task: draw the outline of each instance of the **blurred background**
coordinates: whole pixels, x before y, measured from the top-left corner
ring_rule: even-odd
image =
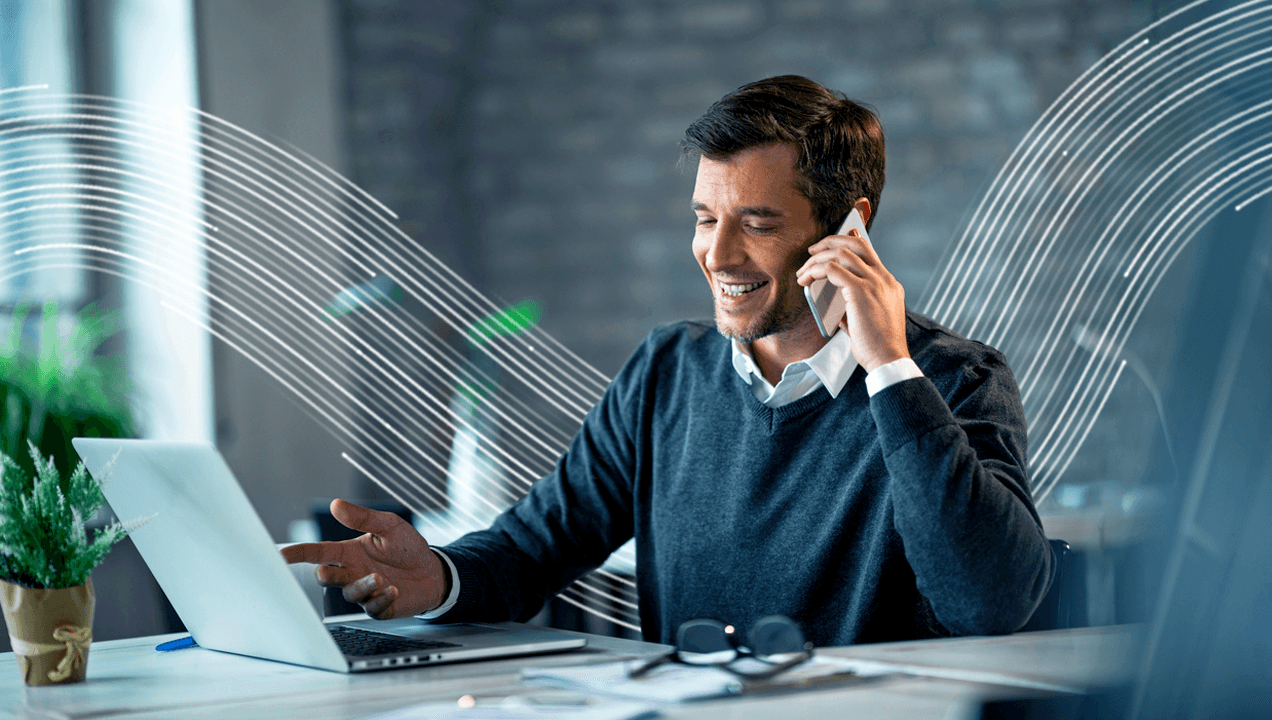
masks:
[[[995,175],[1044,110],[1080,75],[1126,38],[1184,3],[1119,0],[920,0],[680,0],[676,2],[423,2],[412,0],[5,0],[0,3],[0,87],[48,84],[50,89],[202,110],[343,173],[397,214],[400,229],[498,304],[537,301],[541,328],[606,376],[613,375],[652,326],[711,313],[711,299],[691,253],[693,163],[681,163],[677,143],[684,128],[723,94],[751,80],[779,74],[800,73],[878,109],[888,139],[888,178],[871,236],[883,260],[917,303]],[[1212,377],[1236,307],[1268,305],[1267,285],[1256,283],[1252,302],[1240,288],[1267,226],[1258,203],[1236,218],[1220,218],[1179,256],[1124,349],[1131,367],[1114,388],[1081,453],[1041,508],[1049,536],[1068,540],[1082,559],[1085,621],[1094,624],[1147,620],[1159,567],[1142,559],[1172,535],[1180,477],[1201,451]],[[338,460],[330,429],[315,421],[282,385],[233,349],[164,314],[144,291],[101,273],[66,266],[6,277],[0,288],[3,308],[54,298],[68,314],[90,303],[120,312],[124,329],[103,348],[124,355],[132,377],[139,436],[215,441],[276,540],[309,533],[315,498],[385,498],[375,485]],[[134,588],[148,577],[134,554],[121,546],[98,573],[99,639],[159,632],[175,626],[161,599],[140,599]],[[215,289],[221,279],[188,253],[170,261],[193,281]]]

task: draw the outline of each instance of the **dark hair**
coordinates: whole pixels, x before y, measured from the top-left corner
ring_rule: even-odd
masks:
[[[799,178],[796,189],[811,203],[814,218],[825,235],[836,230],[859,197],[866,197],[871,207],[870,226],[876,214],[885,177],[885,151],[882,127],[874,111],[801,76],[789,75],[752,82],[721,98],[687,129],[680,145],[685,155],[696,153],[720,162],[748,149],[780,143],[791,143],[797,148],[796,171]]]

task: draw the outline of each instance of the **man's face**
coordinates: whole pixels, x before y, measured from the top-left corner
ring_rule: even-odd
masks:
[[[796,272],[809,257],[807,249],[820,238],[809,201],[796,190],[795,147],[783,144],[748,149],[722,162],[701,157],[692,199],[697,221],[692,250],[713,290],[717,328],[727,337],[744,342],[814,324],[801,287],[796,282]]]

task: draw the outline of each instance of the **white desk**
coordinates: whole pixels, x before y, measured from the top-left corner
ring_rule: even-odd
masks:
[[[160,653],[153,647],[180,634],[93,643],[86,682],[72,685],[28,688],[21,683],[12,653],[0,655],[0,718],[260,718],[347,719],[430,701],[453,702],[465,693],[489,699],[519,694],[560,692],[524,685],[518,677],[522,667],[581,664],[659,651],[663,646],[589,635],[589,649],[575,653],[345,675],[197,649]],[[948,718],[980,697],[1010,695],[1013,687],[1096,688],[1128,679],[1137,645],[1137,628],[1111,627],[997,637],[897,643],[824,649],[819,653],[875,660],[904,666],[921,675],[846,687],[813,689],[795,694],[724,699],[667,707],[666,718],[876,717]]]

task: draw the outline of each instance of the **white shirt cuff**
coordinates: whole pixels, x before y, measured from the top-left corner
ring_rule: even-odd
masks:
[[[898,382],[923,376],[922,372],[911,358],[902,358],[877,367],[866,375],[866,385],[869,396],[873,396],[884,389]]]
[[[459,594],[460,588],[460,584],[456,569],[451,559],[443,552],[436,548],[429,548],[435,553],[440,556],[447,566],[451,580],[452,590],[444,602],[436,608],[423,614],[416,616],[424,619],[435,619],[446,613],[456,604]]]

